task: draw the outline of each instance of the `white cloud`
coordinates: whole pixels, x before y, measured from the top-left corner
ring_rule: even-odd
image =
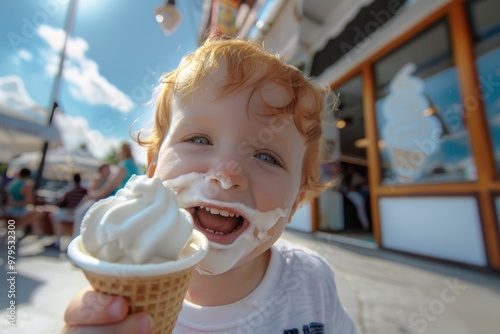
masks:
[[[49,45],[53,50],[58,52],[62,50],[64,44],[64,40],[66,35],[65,31],[61,29],[57,29],[47,25],[43,24],[39,26],[38,31],[39,36],[43,38]]]
[[[25,49],[20,49],[17,54],[18,57],[23,60],[27,62],[31,62],[32,61],[34,57],[33,53],[32,53]]]
[[[99,71],[98,64],[93,60],[87,58],[86,53],[89,49],[89,45],[84,39],[77,37],[71,37],[68,41],[66,52],[66,60],[63,75],[69,86],[69,93],[76,99],[84,101],[90,104],[101,104],[110,106],[122,112],[128,112],[135,106],[134,102],[124,93],[114,85],[107,80]],[[46,41],[53,51],[58,52],[62,50],[65,34],[64,30],[45,25],[41,25],[38,30],[38,34]],[[58,65],[58,58],[55,54],[47,60],[46,69],[48,73],[53,74],[57,71]]]
[[[50,26],[41,24],[38,29],[38,33],[40,37],[45,40],[54,51],[59,52],[61,51],[63,47],[66,34],[64,30],[58,28],[54,28]],[[89,47],[87,42],[83,39],[79,37],[70,37],[67,47],[66,52],[66,56],[70,58],[84,59]]]
[[[86,119],[80,116],[71,116],[63,113],[58,110],[54,116],[54,124],[58,129],[65,147],[70,150],[78,147],[82,144],[86,144],[90,152],[96,157],[102,159],[106,157],[112,150],[118,151],[119,148],[124,139],[115,137],[105,137],[99,130],[91,129]],[[143,149],[133,142],[129,141],[132,144],[134,156],[139,164],[146,164],[146,155],[144,149]]]
[[[47,111],[36,105],[26,90],[23,80],[19,76],[11,75],[10,76],[0,77],[0,101],[1,113],[11,115],[20,118],[31,120],[33,120],[42,124],[46,123],[48,119]]]
[[[81,59],[78,66],[73,66],[65,67],[64,74],[66,81],[70,85],[69,90],[73,97],[94,104],[105,104],[124,112],[130,111],[135,104],[117,88],[109,83],[106,78],[100,75],[99,72],[98,66],[95,62],[85,59]]]
[[[54,125],[58,129],[64,146],[68,149],[78,148],[81,144],[86,144],[92,154],[100,159],[104,158],[113,150],[117,150],[125,139],[114,137],[105,137],[102,132],[90,128],[86,118],[79,116],[71,116],[63,113],[58,109],[54,116]],[[36,105],[26,90],[23,80],[18,76],[12,75],[10,76],[0,77],[0,113],[9,115],[24,119],[33,120],[41,124],[45,124],[48,119],[48,111],[41,108]],[[129,140],[132,146],[134,155],[138,163],[146,165],[146,155],[145,150],[134,142]]]
[[[79,116],[72,116],[56,111],[54,118],[54,124],[59,131],[65,147],[70,150],[78,147],[82,144],[85,144],[96,157],[101,158],[105,157],[120,141],[113,138],[104,137],[101,132],[90,128],[86,118]]]

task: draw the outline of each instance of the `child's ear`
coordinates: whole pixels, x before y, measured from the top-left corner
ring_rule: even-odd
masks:
[[[304,200],[306,196],[306,192],[302,189],[301,189],[298,194],[296,199],[292,207],[291,212],[288,223],[290,223],[293,216],[297,208],[301,205]]]
[[[150,153],[148,153],[147,160],[147,167],[146,171],[147,175],[149,178],[153,177],[154,174],[156,169],[157,164],[157,160],[158,156],[157,155],[153,155]]]

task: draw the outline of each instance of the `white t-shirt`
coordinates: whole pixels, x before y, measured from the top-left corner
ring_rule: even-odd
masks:
[[[327,262],[316,253],[308,249],[299,247],[281,239],[271,249],[271,257],[269,266],[261,283],[252,293],[243,299],[232,304],[216,307],[202,307],[185,301],[176,326],[174,330],[174,334],[195,333],[242,334],[250,333],[281,334],[356,334],[356,329],[351,319],[345,311],[339,301],[334,280],[333,272]]]

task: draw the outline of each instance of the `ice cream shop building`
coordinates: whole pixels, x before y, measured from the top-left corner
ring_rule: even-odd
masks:
[[[206,1],[205,27],[262,41],[267,48],[279,53],[309,76],[332,87],[342,100],[339,109],[329,113],[330,120],[325,122],[325,131],[333,159],[324,166],[325,177],[342,176],[338,185],[326,192],[314,203],[301,209],[291,226],[306,231],[370,240],[375,246],[475,267],[500,271],[500,17],[500,0],[324,0],[224,1]]]

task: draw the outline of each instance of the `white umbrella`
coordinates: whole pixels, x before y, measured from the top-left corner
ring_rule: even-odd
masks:
[[[98,158],[94,157],[91,153],[84,149],[70,150],[61,147],[56,149],[48,150],[46,155],[43,173],[43,178],[51,180],[71,180],[74,173],[80,173],[83,179],[89,179],[95,173],[96,173],[101,162]],[[42,156],[42,152],[37,151],[23,154],[9,162],[9,177],[22,168],[30,168],[33,172],[37,170]]]
[[[41,150],[45,141],[49,142],[51,147],[56,147],[62,144],[61,143],[59,133],[56,128],[48,125],[44,125],[32,120],[17,118],[10,115],[3,114],[4,110],[0,109],[0,162],[8,162],[14,157],[24,152],[28,152],[37,150]]]

